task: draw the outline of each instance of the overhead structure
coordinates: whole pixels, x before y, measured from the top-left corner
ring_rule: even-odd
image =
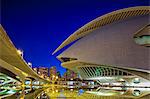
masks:
[[[0,67],[4,68],[10,71],[15,74],[16,74],[16,76],[20,77],[21,80],[23,80],[29,77],[34,78],[34,79],[46,82],[49,82],[43,78],[40,77],[37,73],[33,71],[31,67],[29,67],[29,66],[23,58],[22,53],[19,53],[17,48],[14,45],[6,33],[6,32],[3,28],[1,24],[0,27]]]
[[[99,17],[93,20],[82,27],[80,28],[67,38],[53,53],[54,54],[60,50],[64,47],[71,43],[72,42],[81,38],[85,36],[95,30],[109,24],[116,23],[114,22],[125,20],[131,17],[133,17],[147,15],[149,14],[150,8],[149,6],[140,6],[138,7],[132,7],[128,8],[115,11],[112,12]]]

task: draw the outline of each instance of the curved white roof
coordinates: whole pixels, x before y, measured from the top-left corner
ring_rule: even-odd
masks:
[[[112,12],[104,15],[100,17],[99,17],[83,26],[83,27],[80,28],[67,38],[53,53],[54,54],[61,49],[72,42],[80,38],[81,38],[90,33],[92,33],[91,31],[95,30],[105,25],[121,20],[124,20],[128,18],[138,16],[150,14],[150,6],[139,6],[137,7],[132,7],[119,10],[115,11]]]

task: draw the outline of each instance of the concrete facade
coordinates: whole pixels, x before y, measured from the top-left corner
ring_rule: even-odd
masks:
[[[135,43],[134,38],[133,38],[135,33],[146,25],[149,24],[149,17],[147,14],[146,16],[142,16],[134,17],[121,21],[115,22],[111,24],[106,25],[100,28],[93,31],[89,34],[79,40],[61,54],[57,57],[64,57],[77,58],[78,61],[93,63],[105,65],[112,65],[120,67],[127,68],[139,69],[149,71],[150,69],[150,64],[149,60],[150,56],[150,48],[142,46],[139,45]]]

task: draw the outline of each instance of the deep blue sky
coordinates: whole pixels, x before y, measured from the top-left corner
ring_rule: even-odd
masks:
[[[27,62],[32,62],[32,63],[34,67],[43,66],[48,67],[53,66],[57,66],[57,69],[60,70],[61,74],[64,73],[65,69],[60,66],[60,62],[56,59],[56,57],[60,52],[52,56],[52,52],[71,34],[79,28],[88,22],[104,14],[118,9],[136,6],[148,5],[148,0],[0,0],[1,2],[1,23],[7,32],[9,36],[17,48],[22,49],[24,52],[24,57]]]

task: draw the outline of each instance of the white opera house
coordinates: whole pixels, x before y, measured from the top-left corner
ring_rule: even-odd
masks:
[[[74,43],[56,57],[63,63],[61,65],[66,68],[70,69],[80,74],[81,78],[89,80],[95,80],[100,83],[111,83],[115,82],[124,81],[129,84],[134,83],[139,85],[150,84],[150,27],[150,6],[136,6],[138,7],[133,7],[122,9],[115,11],[109,13],[99,17],[86,24],[80,28],[71,35],[55,50],[53,54],[54,54],[66,46],[73,42]]]

